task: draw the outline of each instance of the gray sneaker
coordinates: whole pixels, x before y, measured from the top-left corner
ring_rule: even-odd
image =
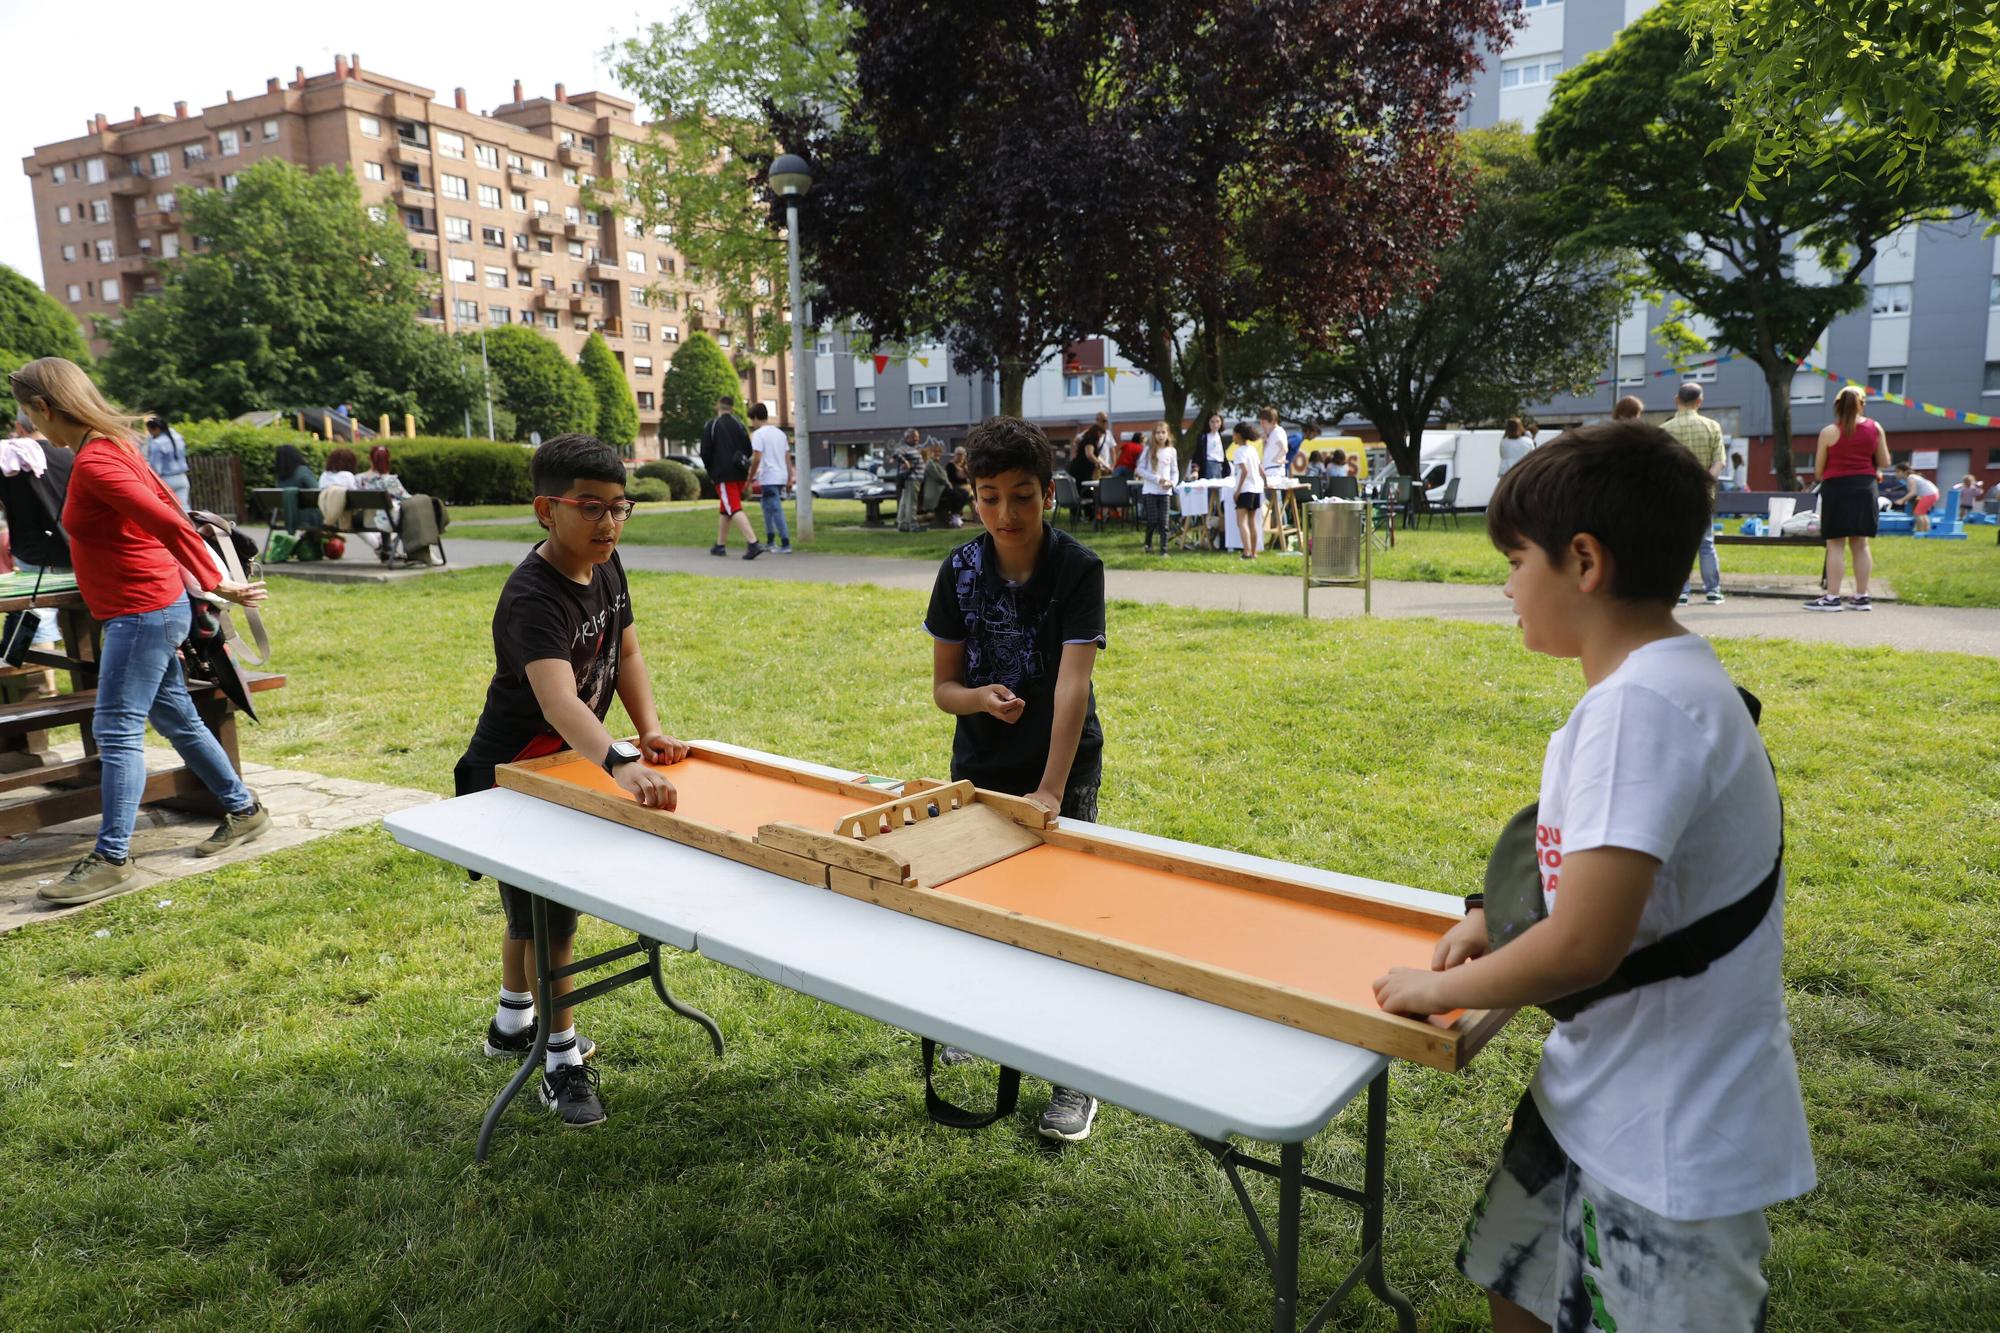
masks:
[[[115,893],[134,875],[135,869],[129,857],[122,863],[113,862],[94,851],[78,861],[57,885],[40,889],[37,896],[48,902],[65,906],[88,903]]]
[[[1040,1117],[1038,1131],[1043,1137],[1066,1142],[1079,1142],[1089,1137],[1098,1107],[1097,1099],[1079,1091],[1057,1085],[1053,1087],[1050,1102]]]
[[[194,849],[194,856],[205,857],[216,855],[232,846],[252,840],[266,832],[270,826],[270,815],[258,801],[249,811],[241,813],[227,813],[214,832]]]

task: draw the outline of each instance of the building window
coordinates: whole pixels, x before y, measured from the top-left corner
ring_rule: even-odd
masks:
[[[518,269],[516,275],[516,286],[524,288],[532,288],[534,284],[534,276],[531,270],[525,269]]]
[[[499,157],[497,147],[484,144],[475,144],[474,149],[475,159],[478,165],[484,168],[495,170],[499,170]]]
[[[175,194],[171,191],[158,194],[154,198],[156,208],[162,212],[171,212],[175,210],[177,203]]]
[[[823,331],[815,334],[814,348],[815,354],[819,356],[829,356],[833,354],[834,346],[834,338],[831,333]]]
[[[492,226],[481,226],[481,237],[484,244],[490,247],[499,248],[507,248],[507,235],[503,228]]]
[[[447,131],[439,131],[436,135],[435,151],[443,156],[462,160],[465,156],[465,141],[462,135]]]
[[[376,138],[381,137],[381,125],[378,117],[362,115],[358,117],[359,132],[365,137]]]
[[[532,202],[531,212],[535,216],[546,216],[550,211],[550,205],[548,200],[544,198],[534,198]]]
[[[593,135],[580,135],[579,143],[584,152],[594,154],[596,153],[596,141]]]
[[[84,178],[87,183],[103,183],[106,178],[104,162],[102,158],[91,158],[84,163]]]
[[[715,336],[718,347],[725,348],[729,348],[733,345],[731,334],[725,330],[718,330]]]
[[[66,183],[68,176],[67,167],[59,164],[52,167],[51,176],[52,184],[59,185]]]
[[[2000,362],[1990,361],[1985,363],[1982,394],[1987,396],[2000,395]]]
[[[204,161],[206,156],[206,146],[198,143],[184,146],[182,152],[184,166],[192,167]]]
[[[856,411],[861,412],[871,412],[876,410],[876,388],[872,386],[856,388]]]
[[[1503,63],[1501,71],[1502,89],[1536,87],[1553,83],[1563,70],[1562,59],[1538,56],[1520,60],[1510,60]]]
[[[428,233],[431,229],[426,226],[425,215],[422,210],[406,210],[403,215],[406,228],[413,231]]]
[[[662,325],[661,341],[671,343],[677,343],[680,339],[679,327],[672,325]]]
[[[149,154],[148,161],[150,174],[155,177],[163,177],[170,174],[171,155],[165,151],[154,151]]]
[[[489,310],[490,322],[495,325],[506,325],[512,323],[512,309],[504,306],[491,306]]]
[[[659,274],[671,276],[675,273],[675,261],[671,256],[659,255],[656,259],[656,267]]]
[[[1064,379],[1064,393],[1066,399],[1096,398],[1103,395],[1103,381],[1096,372],[1076,374],[1065,374]]]
[[[820,390],[817,394],[817,409],[820,415],[829,415],[836,414],[836,391]]]
[[[365,180],[373,182],[386,182],[386,173],[384,163],[372,162],[363,162],[363,174]]]
[[[1871,368],[1867,377],[1867,387],[1870,393],[1875,395],[1888,394],[1903,395],[1905,391],[1906,368]]]
[[[597,297],[602,297],[605,293],[604,284],[597,281],[590,281],[584,286],[590,296]]]
[[[107,200],[92,200],[90,206],[92,221],[99,223],[105,223],[110,221],[110,208]]]
[[[563,210],[563,215],[565,223],[581,224],[581,213],[579,207],[574,205],[566,205]]]
[[[483,208],[498,210],[502,205],[500,188],[498,186],[482,184],[478,187],[478,195],[479,205]]]
[[[466,200],[469,196],[468,181],[464,177],[448,174],[440,174],[441,188],[444,197],[457,200]]]
[[[585,249],[583,243],[579,240],[571,240],[566,243],[566,251],[571,258],[580,260],[585,257]]]
[[[399,141],[412,147],[429,148],[430,138],[427,126],[419,123],[398,120],[397,131]]]
[[[57,212],[57,219],[60,224],[69,224],[73,219],[73,213],[70,205],[59,205]]]
[[[377,223],[385,222],[387,218],[387,210],[379,205],[369,205],[366,211],[371,220]]]
[[[237,155],[239,151],[238,133],[234,130],[223,130],[217,132],[217,141],[219,154],[223,156]]]
[[[101,263],[111,263],[115,258],[115,242],[110,239],[100,239],[94,242],[94,247],[97,260]]]
[[[653,372],[653,363],[651,357],[634,357],[633,362],[633,370],[636,375],[651,376]]]
[[[1820,376],[1801,373],[1795,376],[1792,382],[1790,393],[1790,401],[1794,403],[1822,403],[1825,398],[1826,381]]]
[[[509,191],[509,204],[512,211],[526,212],[528,207],[527,197],[523,191]]]
[[[1646,377],[1646,358],[1644,352],[1635,354],[1621,354],[1618,359],[1618,383],[1623,386],[1644,384]]]
[[[76,258],[76,245],[69,243],[64,243],[61,248],[62,257],[65,262],[74,262]]]
[[[275,141],[279,136],[280,128],[278,120],[267,120],[262,123],[262,134],[265,141]]]
[[[531,175],[537,178],[544,179],[548,178],[548,163],[540,159],[530,159],[527,165]]]
[[[455,283],[472,283],[477,280],[474,262],[469,259],[452,257],[447,260],[450,280]]]
[[[1522,0],[1522,8],[1527,9],[1550,7],[1555,7],[1561,4],[1564,0]]]
[[[1911,309],[1912,283],[1890,283],[1877,285],[1872,289],[1870,312],[1872,316],[1908,315]]]
[[[450,240],[470,242],[471,238],[471,223],[469,219],[457,217],[447,217],[444,223],[445,234]]]
[[[77,283],[71,283],[66,285],[66,299],[74,304],[82,299],[82,289]],[[1989,382],[1993,379],[1992,371],[1993,367],[1989,366]]]
[[[480,304],[475,300],[458,299],[453,302],[455,320],[462,324],[480,324],[482,312]]]
[[[565,185],[574,187],[579,184],[578,172],[573,168],[564,167],[562,171],[562,180]]]
[[[648,390],[641,390],[636,392],[636,400],[638,408],[643,411],[652,411],[655,407],[655,394]]]
[[[914,408],[939,407],[948,405],[946,386],[941,384],[910,386],[911,405]]]
[[[628,291],[627,299],[632,306],[639,308],[648,308],[650,301],[645,288],[635,287]]]
[[[551,311],[544,311],[542,319],[542,324],[544,328],[551,330],[559,329],[559,320],[557,312]]]
[[[647,271],[646,260],[644,253],[639,251],[627,251],[625,257],[625,265],[628,271],[643,274]]]
[[[162,257],[168,259],[177,258],[180,252],[180,237],[175,233],[169,233],[162,237]]]
[[[500,267],[489,267],[484,268],[485,282],[488,288],[505,290],[509,285],[507,269]]]
[[[102,299],[108,302],[117,302],[120,298],[121,291],[119,278],[111,277],[103,279],[100,285],[100,294]]]
[[[767,386],[775,386],[777,382],[777,375],[774,369],[766,368],[761,371],[761,382]]]
[[[640,238],[643,234],[643,227],[639,219],[633,215],[627,214],[621,219],[621,226],[624,234],[630,238]]]

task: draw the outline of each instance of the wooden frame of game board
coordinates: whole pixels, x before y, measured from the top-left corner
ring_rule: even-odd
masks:
[[[1465,1011],[1448,1025],[1409,1018],[1311,993],[1236,970],[954,895],[948,882],[1036,845],[1048,845],[1395,924],[1444,932],[1460,919],[1455,913],[1432,911],[1180,852],[1169,855],[1116,842],[1082,825],[1055,826],[1040,805],[962,783],[912,780],[895,800],[879,801],[880,791],[757,760],[697,749],[692,757],[868,802],[830,831],[777,820],[760,826],[756,838],[541,775],[542,770],[575,760],[571,752],[498,768],[498,784],[887,908],[1445,1071],[1460,1069],[1513,1015],[1510,1009]]]

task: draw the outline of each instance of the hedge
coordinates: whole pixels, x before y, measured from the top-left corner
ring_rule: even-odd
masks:
[[[700,482],[694,470],[683,464],[671,461],[663,461],[660,465],[665,473],[661,479],[668,485],[672,499],[678,501],[696,500],[700,493]]]
[[[511,443],[436,437],[396,437],[378,441],[390,449],[393,469],[409,492],[436,496],[451,504],[508,504],[529,502],[534,498],[529,467],[532,449]],[[322,467],[331,448],[353,447],[360,465],[357,472],[365,468],[370,441],[347,447],[343,442],[330,443],[290,427],[256,427],[223,421],[177,422],[192,454],[232,454],[242,460],[245,490],[269,484],[274,475],[276,448],[283,443],[295,444],[314,467]]]
[[[627,484],[626,495],[635,502],[654,502],[668,500],[671,494],[669,484],[661,479],[649,477],[635,477]]]

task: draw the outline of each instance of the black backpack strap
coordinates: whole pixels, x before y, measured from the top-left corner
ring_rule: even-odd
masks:
[[[948,1127],[974,1129],[989,1125],[1012,1114],[1017,1107],[1021,1076],[1020,1071],[1003,1066],[1000,1071],[995,1110],[986,1114],[971,1112],[950,1103],[936,1092],[933,1082],[933,1073],[938,1044],[929,1037],[921,1038],[927,1115],[935,1122]]]

